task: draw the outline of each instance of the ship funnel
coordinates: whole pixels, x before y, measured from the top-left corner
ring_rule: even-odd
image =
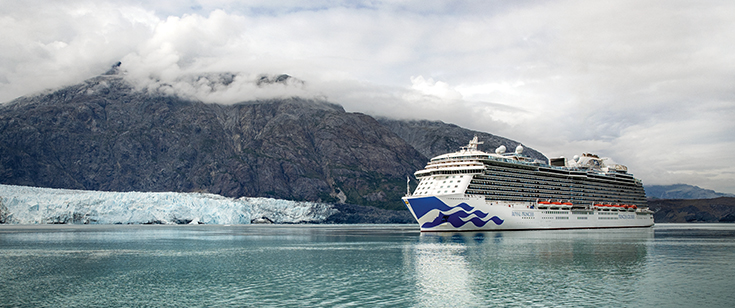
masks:
[[[504,154],[506,150],[506,147],[503,145],[502,145],[498,147],[495,151],[496,154]]]

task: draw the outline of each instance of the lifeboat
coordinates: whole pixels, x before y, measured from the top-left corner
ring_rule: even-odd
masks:
[[[561,205],[562,208],[571,208],[573,205],[573,203],[569,202],[563,202]]]
[[[541,209],[545,209],[549,207],[551,204],[551,202],[547,201],[538,201],[537,203],[537,207]]]

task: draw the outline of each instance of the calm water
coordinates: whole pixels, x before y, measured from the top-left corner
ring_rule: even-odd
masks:
[[[174,306],[178,307],[215,306],[309,306],[480,307],[497,306],[514,307],[733,307],[735,297],[735,225],[662,225],[646,229],[628,229],[420,234],[414,225],[269,226],[0,226],[0,306],[53,307],[70,306]]]

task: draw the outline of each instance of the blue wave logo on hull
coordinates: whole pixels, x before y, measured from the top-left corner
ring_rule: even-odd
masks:
[[[432,228],[446,222],[450,223],[453,227],[458,228],[464,225],[469,222],[473,223],[477,227],[482,227],[491,221],[498,225],[502,224],[504,221],[498,217],[494,216],[487,220],[483,220],[479,217],[475,217],[466,221],[461,219],[472,215],[465,212],[460,211],[449,215],[442,213],[435,218],[432,222],[427,222],[420,227],[425,228]],[[481,213],[483,212],[478,211],[474,211],[473,213]],[[488,214],[483,213],[486,217]]]
[[[454,207],[450,207],[436,197],[429,197],[414,199],[410,201],[413,211],[419,220],[429,212],[435,209],[441,211],[434,220],[423,224],[421,228],[432,228],[444,223],[450,223],[453,227],[458,228],[470,222],[477,227],[482,227],[491,221],[497,225],[501,225],[504,221],[495,215],[489,219],[485,219],[489,214],[476,209],[466,203],[461,203]],[[476,216],[468,220],[462,219],[472,215]],[[455,211],[458,207],[461,210]],[[445,214],[449,212],[454,212],[450,214]]]

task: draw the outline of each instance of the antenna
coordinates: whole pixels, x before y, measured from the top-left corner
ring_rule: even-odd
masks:
[[[411,196],[410,191],[410,178],[407,174],[407,192],[406,196]]]

